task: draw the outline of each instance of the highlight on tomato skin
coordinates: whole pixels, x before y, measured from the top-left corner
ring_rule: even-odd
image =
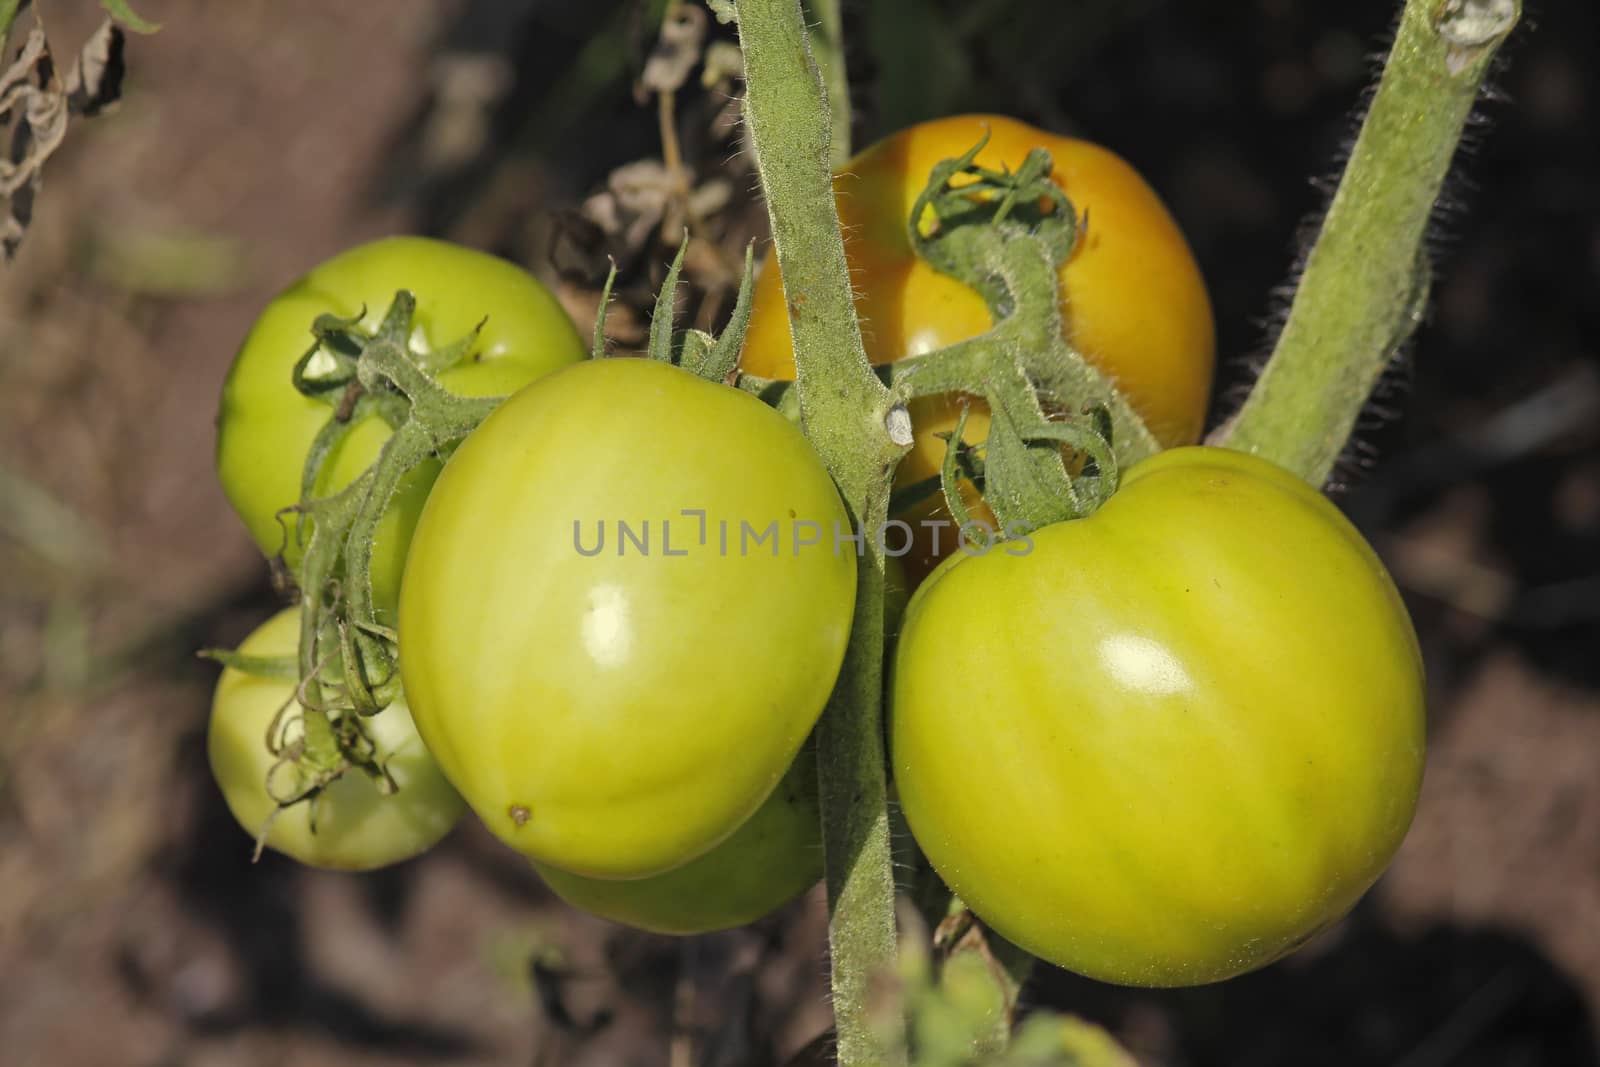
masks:
[[[1093,978],[1130,985],[1177,986],[1219,981],[1273,962],[1346,913],[1386,868],[1408,830],[1420,789],[1425,744],[1423,669],[1409,615],[1378,557],[1332,503],[1288,472],[1241,452],[1199,447],[1166,451],[1129,469],[1118,492],[1097,513],[1032,532],[1031,552],[950,559],[912,597],[897,648],[891,703],[891,759],[897,787],[913,835],[950,888],[1000,934],[1038,957]]]
[[[217,684],[207,734],[207,752],[213,775],[233,815],[253,841],[269,825],[265,845],[309,866],[354,871],[378,869],[421,854],[439,842],[465,814],[466,804],[446,780],[420,738],[403,698],[363,722],[398,790],[386,797],[363,771],[351,769],[323,790],[315,805],[302,801],[282,810],[267,790],[267,776],[280,758],[267,750],[268,726],[294,698],[294,685],[226,668]],[[298,643],[300,612],[293,608],[282,610],[247,637],[237,651],[250,656],[293,655]],[[279,729],[290,729],[295,709],[290,708]],[[241,851],[250,848],[247,838],[240,836]]]
[[[483,252],[429,238],[397,235],[353,247],[317,265],[274,298],[256,319],[233,361],[223,387],[217,424],[216,465],[223,491],[262,552],[269,557],[283,551],[287,566],[297,567],[302,547],[287,531],[281,510],[299,503],[305,457],[335,408],[295,390],[291,371],[313,342],[312,323],[323,314],[349,318],[365,311],[362,327],[375,330],[399,289],[411,290],[417,299],[412,348],[419,352],[443,349],[478,331],[471,358],[438,374],[439,384],[463,397],[508,395],[540,376],[584,358],[588,350],[563,308],[545,286],[518,266]],[[404,560],[413,527],[440,465],[430,460],[408,474],[377,528],[371,574],[380,621],[393,624]],[[378,417],[360,421],[332,451],[315,493],[327,496],[348,484],[373,463],[392,430]]]
[[[856,595],[856,552],[836,547],[851,522],[832,480],[801,430],[755,397],[662,362],[614,357],[580,363],[534,383],[503,403],[455,450],[427,500],[406,562],[398,628],[402,677],[418,727],[447,774],[491,831],[532,860],[590,879],[635,879],[663,874],[703,855],[735,833],[778,786],[823,709],[845,656]]]
[[[918,355],[982,333],[992,325],[986,306],[975,292],[916,257],[907,234],[907,220],[934,164],[964,154],[986,134],[990,140],[975,162],[986,167],[1017,166],[1035,146],[1049,150],[1054,162],[1053,176],[1088,223],[1060,273],[1062,319],[1069,343],[1122,389],[1163,447],[1197,443],[1209,404],[1215,356],[1215,331],[1210,301],[1197,263],[1180,230],[1158,195],[1130,165],[1105,147],[1040,130],[1003,115],[961,115],[925,122],[891,135],[860,152],[834,176],[835,193],[867,355],[875,366]],[[793,379],[794,363],[779,265],[769,254],[757,282],[740,369],[764,378]],[[945,446],[937,434],[954,431],[962,398],[935,395],[910,402],[917,440],[897,471],[897,488],[937,476]],[[937,552],[920,520],[951,521],[943,502],[935,496],[903,515],[919,533],[915,548],[905,561],[914,584],[955,549],[954,526],[948,527]],[[987,437],[988,411],[976,402],[963,438],[974,445]],[[964,498],[977,519],[993,520],[971,484],[963,483]]]

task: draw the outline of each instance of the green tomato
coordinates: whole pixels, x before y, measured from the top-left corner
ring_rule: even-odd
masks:
[[[763,917],[818,883],[823,872],[816,760],[808,744],[779,785],[756,812],[728,838],[706,854],[662,875],[627,881],[587,878],[539,863],[533,864],[552,890],[568,904],[606,919],[663,934],[692,935],[744,925]]]
[[[1387,866],[1409,826],[1420,787],[1424,750],[1423,672],[1416,639],[1402,601],[1374,552],[1332,504],[1292,475],[1258,458],[1222,449],[1181,447],[1131,468],[1114,498],[1087,519],[1056,524],[979,557],[956,556],[913,597],[898,645],[892,701],[892,760],[899,792],[914,837],[951,888],[998,932],[1035,955],[1094,979],[1173,987],[1221,980],[1271,962],[1344,914]]]
[[[225,668],[217,686],[206,740],[212,772],[233,815],[254,840],[272,817],[266,845],[310,866],[349,870],[371,870],[418,855],[438,842],[463,816],[466,805],[446,780],[423,744],[403,699],[364,721],[366,729],[399,790],[385,797],[365,772],[350,770],[324,789],[315,802],[315,829],[312,802],[301,802],[280,810],[267,789],[267,776],[279,759],[267,750],[267,734],[279,712],[294,699],[294,685]],[[254,631],[237,650],[242,654],[256,656],[291,656],[297,648],[300,621],[297,609],[284,610]],[[278,728],[289,741],[300,735],[294,708],[281,718]],[[276,773],[294,773],[287,766]]]
[[[449,777],[493,833],[534,860],[590,878],[629,879],[661,874],[704,854],[735,831],[776,787],[821,712],[842,661],[850,627],[856,575],[855,546],[835,547],[834,532],[850,533],[845,511],[821,462],[797,428],[753,397],[663,363],[622,358],[586,362],[556,373],[512,397],[467,438],[447,462],[416,527],[401,596],[399,635],[403,680],[421,733]]]
[[[399,289],[410,289],[417,298],[412,348],[419,352],[450,346],[484,323],[471,355],[437,378],[444,387],[463,396],[509,395],[538,377],[584,357],[585,347],[559,303],[537,280],[514,265],[484,253],[426,238],[392,237],[353,248],[321,264],[274,299],[257,320],[236,357],[222,390],[216,459],[223,490],[262,551],[270,557],[282,550],[290,567],[298,565],[301,548],[278,513],[299,502],[302,470],[313,439],[334,412],[327,403],[300,394],[292,385],[292,369],[312,343],[311,324],[322,314],[352,317],[365,309],[364,328],[376,329]],[[408,474],[377,530],[371,573],[380,618],[391,623],[411,530],[440,466],[431,460]],[[376,417],[363,420],[330,455],[314,493],[327,496],[348,484],[371,464],[392,431]]]

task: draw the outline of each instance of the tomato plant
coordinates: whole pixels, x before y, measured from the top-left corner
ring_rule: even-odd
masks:
[[[1298,479],[1263,460],[1226,449],[1184,448],[1165,452],[1129,470],[1117,495],[1091,516],[1045,528],[983,556],[950,559],[915,594],[900,637],[892,696],[892,763],[904,809],[916,839],[952,889],[1000,933],[1034,954],[1097,979],[1136,984],[1181,985],[1219,980],[1267,963],[1346,912],[1386,866],[1409,825],[1420,783],[1424,740],[1422,673],[1417,643],[1397,592],[1371,549],[1332,504]]]
[[[401,596],[399,635],[403,679],[418,726],[449,776],[492,831],[533,859],[591,878],[638,878],[668,871],[708,851],[745,821],[775,787],[819,715],[841,663],[850,628],[857,559],[842,505],[825,470],[799,429],[753,397],[662,362],[622,358],[585,362],[552,375],[504,402],[453,453],[426,503],[412,543]]]
[[[550,887],[567,903],[596,915],[657,933],[685,935],[725,929],[750,923],[766,915],[816,884],[823,874],[817,798],[817,771],[813,747],[807,745],[773,793],[730,837],[705,854],[667,873],[636,880],[604,880],[579,876],[536,862],[535,867]]]
[[[281,385],[289,360],[245,353],[230,380],[218,460],[233,497],[269,550],[281,542],[274,515],[297,498],[354,485],[311,506],[320,536],[299,562],[305,625],[296,658],[322,774],[333,774],[320,688],[343,727],[335,756],[362,759],[343,708],[379,709],[407,682],[422,735],[489,826],[594,909],[657,928],[704,928],[759,909],[711,899],[764,869],[744,835],[801,807],[780,783],[838,676],[817,758],[821,839],[827,856],[834,1051],[843,1065],[986,1061],[1002,1058],[1025,966],[954,907],[941,927],[940,982],[963,971],[993,980],[992,990],[880,982],[897,967],[881,676],[886,641],[897,638],[892,757],[909,822],[936,867],[973,907],[1023,946],[1084,973],[1120,981],[1172,985],[1224,978],[1276,958],[1346,911],[1392,857],[1417,801],[1423,740],[1420,657],[1402,603],[1369,547],[1319,494],[1385,366],[1421,319],[1431,275],[1423,240],[1463,124],[1519,4],[1407,3],[1338,188],[1295,269],[1295,287],[1257,383],[1211,438],[1239,452],[1178,449],[1200,433],[1213,359],[1211,312],[1190,253],[1155,194],[1111,153],[997,118],[927,123],[866,151],[833,180],[826,160],[844,156],[850,115],[839,4],[720,0],[711,9],[737,27],[746,76],[743,117],[788,285],[767,271],[743,360],[751,377],[798,378],[781,396],[806,436],[748,398],[671,367],[673,286],[662,288],[649,336],[652,362],[602,361],[560,370],[491,412],[450,359],[408,358],[409,297],[396,298],[372,342],[336,318],[316,328],[330,372],[297,388],[319,393],[314,420],[253,408],[252,383]],[[1039,531],[943,566],[898,616],[901,581],[873,539],[899,486],[925,490],[964,397],[989,403],[968,425],[983,454],[950,457],[983,484],[991,510]],[[327,432],[330,393],[356,398],[383,418],[343,440],[316,487],[283,484],[249,500],[255,474]],[[399,646],[366,594],[372,533],[401,473],[448,454],[441,476],[430,465],[378,531],[378,601],[391,601],[414,515],[420,511],[399,598]],[[726,378],[746,320],[744,287],[722,342],[694,330],[679,347],[684,365],[713,382]],[[697,186],[674,142],[672,88],[656,88],[675,217],[692,218],[698,239],[724,228],[677,195]],[[484,287],[472,284],[454,331],[416,331],[422,350],[457,354]],[[1039,1016],[1011,1059],[1064,1052],[1060,1021]],[[848,515],[868,526],[859,571],[835,530]],[[928,169],[993,133],[976,165]],[[381,459],[352,481],[362,439],[381,442]],[[929,1004],[975,1006],[969,1026]],[[938,887],[921,882],[918,906],[940,908]],[[776,832],[763,855],[795,858]],[[394,283],[429,293],[409,267]],[[911,433],[896,403],[914,395]],[[806,49],[807,15],[824,39]]]
[[[363,723],[398,791],[384,797],[373,780],[358,770],[348,770],[314,799],[281,809],[268,788],[270,772],[273,791],[296,792],[296,767],[280,761],[267,747],[270,731],[285,746],[291,746],[300,734],[294,684],[253,675],[231,667],[224,670],[217,686],[207,733],[208,754],[213,774],[233,815],[252,837],[258,837],[271,819],[265,845],[312,866],[367,871],[416,856],[438,842],[465,813],[465,805],[424,746],[403,699]],[[298,640],[299,611],[287,608],[249,635],[237,651],[249,657],[291,656]]]
[[[510,394],[541,375],[582,358],[586,349],[561,306],[535,278],[508,262],[474,250],[419,237],[394,237],[355,247],[319,265],[273,300],[255,323],[237,355],[224,385],[218,427],[216,460],[224,492],[262,551],[271,556],[282,550],[289,567],[297,565],[301,547],[280,511],[300,502],[302,471],[313,441],[335,410],[326,402],[301,394],[292,385],[293,368],[312,343],[311,324],[324,313],[349,318],[365,312],[362,325],[374,329],[399,289],[410,289],[417,297],[413,352],[430,352],[466,339],[482,323],[468,357],[437,375],[441,385],[466,397]],[[371,575],[380,616],[391,620],[410,532],[439,468],[431,461],[407,474],[377,530]],[[313,492],[321,497],[342,488],[372,463],[392,429],[380,418],[368,417],[332,449]]]
[[[1018,165],[1033,147],[1048,149],[1055,163],[1052,178],[1072,201],[1082,224],[1077,246],[1059,270],[1061,315],[1068,339],[1087,360],[1115,381],[1164,447],[1198,441],[1209,399],[1214,357],[1214,327],[1203,279],[1182,234],[1158,196],[1130,165],[1102,146],[1042,131],[1004,116],[964,115],[922,123],[877,142],[852,159],[834,178],[834,188],[867,355],[875,366],[924,353],[985,332],[992,325],[988,309],[976,291],[939,272],[914,253],[906,223],[935,163],[962,155],[988,133],[989,141],[975,162],[989,168]],[[780,272],[774,259],[759,278],[740,368],[764,378],[791,379],[795,368]],[[896,472],[896,486],[911,486],[937,474],[946,447],[937,434],[954,430],[961,397],[947,394],[914,399],[910,405],[917,441]],[[919,521],[950,518],[936,496],[905,514],[919,533],[908,561],[914,579],[957,548],[954,528],[945,528],[937,544]],[[976,444],[987,437],[988,413],[978,401],[967,424],[965,439]],[[970,486],[966,487],[975,518],[994,521]]]

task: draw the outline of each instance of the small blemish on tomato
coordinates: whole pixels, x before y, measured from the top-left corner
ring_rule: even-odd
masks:
[[[510,806],[508,813],[514,824],[519,828],[525,825],[531,817],[531,812],[529,808],[523,805],[515,804]]]

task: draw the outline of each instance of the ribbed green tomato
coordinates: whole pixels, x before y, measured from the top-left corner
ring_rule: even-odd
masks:
[[[350,870],[370,870],[407,859],[432,847],[454,826],[467,809],[421,741],[403,699],[366,720],[365,726],[399,791],[384,797],[364,772],[350,770],[325,789],[317,801],[315,829],[311,828],[312,804],[301,802],[281,811],[267,790],[267,774],[278,759],[267,750],[268,730],[279,711],[293,699],[293,685],[225,668],[216,689],[207,737],[208,754],[213,774],[234,817],[254,839],[276,810],[265,844],[311,866]],[[299,611],[291,609],[280,612],[248,636],[237,651],[252,656],[281,656],[295,653],[299,632]],[[293,708],[278,726],[291,739],[298,735]]]
[[[312,344],[311,324],[323,313],[351,317],[365,309],[364,327],[375,330],[400,288],[412,291],[417,300],[412,348],[420,352],[452,345],[483,323],[471,356],[437,377],[445,388],[465,396],[509,395],[539,376],[583,358],[586,349],[562,307],[542,284],[515,265],[481,252],[426,238],[396,236],[355,247],[319,265],[273,300],[257,320],[236,357],[222,391],[216,459],[223,490],[260,548],[269,556],[283,550],[290,567],[298,564],[300,549],[277,516],[280,511],[299,502],[302,470],[313,439],[334,412],[331,405],[298,393],[292,385],[292,368]],[[429,461],[407,475],[377,530],[371,573],[379,616],[391,620],[410,534],[439,466]],[[316,495],[331,495],[371,465],[391,430],[381,419],[369,418],[356,427],[329,456]]]
[[[763,917],[818,883],[823,873],[816,761],[809,744],[764,804],[725,841],[697,859],[662,875],[626,881],[586,878],[535,862],[534,866],[554,892],[569,904],[600,917],[658,933],[687,936],[744,925]]]
[[[416,529],[402,588],[399,633],[402,675],[419,730],[445,771],[491,830],[530,858],[586,877],[620,879],[659,875],[704,854],[734,832],[776,787],[819,715],[843,660],[855,593],[856,558],[844,509],[822,463],[798,429],[754,397],[663,363],[621,358],[585,362],[551,375],[510,398],[460,445],[436,482]]]
[[[1216,981],[1265,965],[1344,914],[1387,866],[1408,828],[1418,796],[1424,755],[1423,677],[1419,651],[1405,607],[1375,553],[1330,502],[1287,472],[1245,453],[1182,447],[1131,468],[1113,499],[1087,519],[1052,525],[982,557],[954,556],[914,596],[899,640],[892,698],[892,759],[904,811],[918,843],[953,890],[1001,934],[1044,959],[1099,980],[1166,987]]]

